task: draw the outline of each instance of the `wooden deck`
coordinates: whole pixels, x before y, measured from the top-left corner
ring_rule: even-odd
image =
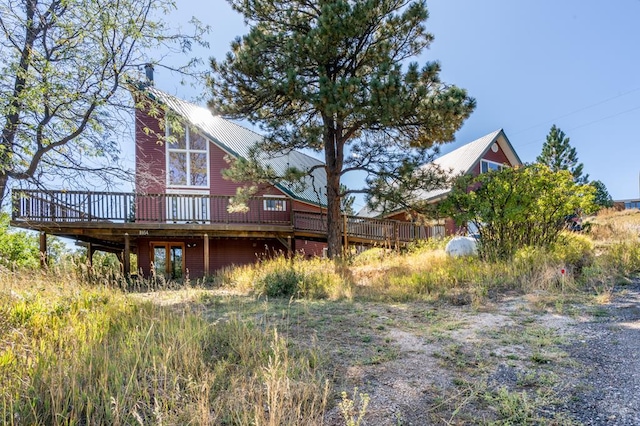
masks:
[[[291,238],[327,241],[327,218],[325,213],[292,210],[293,203],[291,199],[278,197],[254,197],[248,203],[246,212],[230,211],[230,196],[170,194],[146,194],[103,192],[20,190],[13,193],[12,225],[76,239],[116,249],[124,245],[125,237],[148,236],[161,236],[186,237],[204,233],[212,237],[246,237]],[[407,222],[344,215],[341,224],[344,241],[349,244],[398,246],[417,240],[430,238],[444,231],[438,227],[423,226]]]

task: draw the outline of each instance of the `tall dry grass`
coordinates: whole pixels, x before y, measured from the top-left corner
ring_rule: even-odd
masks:
[[[320,356],[312,350],[297,349],[271,329],[234,319],[213,324],[187,307],[175,310],[138,302],[118,291],[103,287],[88,287],[60,276],[28,276],[2,271],[0,278],[0,422],[5,425],[34,424],[231,424],[246,425],[321,424],[329,390],[319,362]]]

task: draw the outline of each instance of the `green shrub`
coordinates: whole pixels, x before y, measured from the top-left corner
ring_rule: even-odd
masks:
[[[260,296],[277,297],[298,297],[312,299],[327,299],[351,298],[352,286],[342,267],[327,259],[314,258],[306,259],[301,256],[296,256],[293,260],[282,255],[262,260],[257,264],[228,268],[218,274],[216,280],[223,285],[256,294]]]
[[[255,287],[256,291],[261,294],[270,297],[294,296],[300,291],[301,284],[304,279],[293,267],[289,267],[286,269],[268,271],[257,280]]]
[[[551,248],[553,255],[560,261],[568,265],[571,265],[580,268],[591,263],[594,256],[594,246],[593,242],[588,236],[581,234],[569,232],[563,232],[559,237],[558,241],[555,242]]]

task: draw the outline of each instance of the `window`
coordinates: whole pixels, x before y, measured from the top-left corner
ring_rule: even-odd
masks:
[[[163,243],[152,243],[151,259],[156,276],[164,276],[168,278],[178,279],[183,277],[184,265],[184,243]]]
[[[506,167],[508,167],[506,165],[491,161],[482,159],[484,160],[481,160],[480,169],[480,173],[486,173],[490,171],[497,171],[501,170]]]
[[[283,197],[283,199],[273,198],[269,198],[264,200],[264,210],[267,211],[286,211],[286,201]]]
[[[181,131],[173,130],[167,124],[167,137],[173,131],[172,137],[167,139],[167,168],[168,172],[167,183],[169,187],[200,188],[209,188],[209,171],[208,150],[209,144],[206,138],[199,134],[193,129],[188,127]]]

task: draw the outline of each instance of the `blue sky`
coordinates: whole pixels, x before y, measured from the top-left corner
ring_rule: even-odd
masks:
[[[433,45],[415,60],[420,64],[437,59],[442,65],[441,80],[464,88],[477,100],[477,108],[456,135],[456,142],[443,147],[444,153],[501,127],[524,162],[533,162],[539,153],[551,125],[556,124],[566,133],[591,179],[604,181],[614,200],[639,197],[640,151],[640,24],[640,0],[619,0],[608,2],[593,0],[432,0],[427,2],[430,15],[426,27],[435,37]],[[224,0],[212,0],[205,5],[197,0],[178,0],[176,12],[168,19],[185,26],[193,15],[213,28],[208,36],[210,49],[193,52],[205,60],[210,57],[222,58],[228,50],[231,40],[247,31],[241,16],[234,12]],[[156,87],[188,100],[199,94],[194,88],[176,85],[176,77],[165,70],[156,69]]]

